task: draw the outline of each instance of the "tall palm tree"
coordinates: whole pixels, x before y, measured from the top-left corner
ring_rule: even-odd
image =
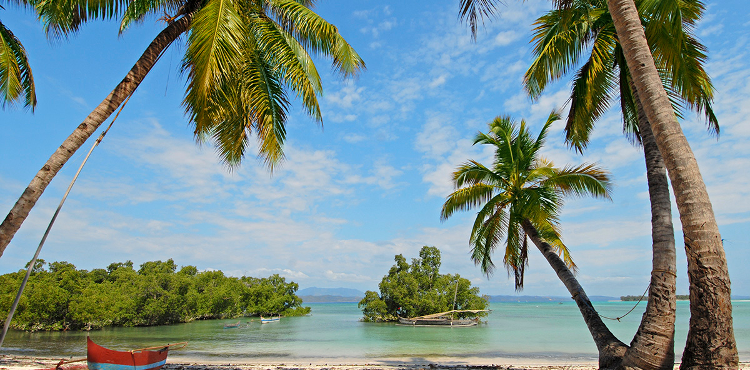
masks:
[[[695,157],[678,122],[667,93],[664,88],[646,38],[644,29],[634,0],[607,0],[607,7],[611,15],[636,92],[650,124],[658,148],[663,157],[674,192],[683,231],[688,264],[691,315],[688,337],[681,364],[684,369],[715,367],[737,368],[739,360],[733,330],[730,280],[723,246],[711,203]],[[461,18],[468,19],[474,32],[477,22],[492,14],[497,0],[461,0]],[[659,10],[654,16],[664,22],[682,23],[682,14],[673,12],[672,1],[642,0],[656,5]],[[552,0],[560,8],[569,7],[574,0]],[[704,7],[700,4],[693,10],[699,17]]]
[[[18,38],[0,21],[0,104],[4,107],[8,104],[13,104],[22,100],[25,107],[29,107],[33,110],[37,102],[35,92],[33,76],[25,49]],[[1,4],[0,9],[4,9]]]
[[[595,121],[607,110],[614,97],[619,93],[624,121],[624,131],[632,141],[643,145],[650,193],[652,215],[653,264],[648,304],[640,326],[624,358],[624,364],[634,364],[643,369],[672,369],[674,362],[674,330],[676,298],[676,264],[674,235],[667,175],[663,160],[656,144],[647,118],[640,105],[622,53],[605,1],[574,1],[568,8],[551,11],[537,20],[533,39],[535,59],[525,76],[525,86],[532,98],[538,98],[548,82],[558,78],[577,65],[582,54],[590,46],[591,53],[576,73],[570,98],[570,108],[566,130],[566,139],[576,150],[582,151],[586,146]],[[663,23],[646,17],[655,12],[646,4],[640,13],[665,86],[674,99],[681,98],[687,105],[705,113],[710,129],[718,132],[718,124],[711,105],[712,89],[710,79],[701,64],[705,59],[704,47],[691,34],[690,29],[683,24],[670,25],[680,29],[665,32]],[[690,15],[690,1],[675,4],[684,14]]]
[[[82,0],[36,0],[35,5],[50,34],[66,36],[76,31],[88,19],[122,16],[121,31],[149,15],[164,13],[167,26],[157,35],[125,77],[60,146],[34,178],[0,226],[0,256],[46,187],[65,163],[127,97],[132,94],[168,46],[182,35],[188,34],[183,70],[187,72],[188,86],[183,104],[198,141],[213,140],[222,160],[229,166],[239,166],[253,133],[259,141],[259,155],[271,169],[283,159],[286,113],[290,103],[289,92],[293,92],[300,100],[311,117],[320,123],[322,118],[317,99],[322,90],[320,79],[309,53],[330,57],[335,70],[346,78],[364,69],[364,62],[333,26],[311,10],[314,0],[116,0],[105,2]]]
[[[601,368],[610,368],[618,364],[627,346],[618,340],[603,323],[584,291],[573,274],[574,265],[567,249],[560,237],[559,216],[565,195],[581,196],[586,195],[610,198],[610,182],[607,172],[592,164],[558,168],[550,161],[540,155],[550,125],[560,119],[559,114],[552,112],[536,138],[532,137],[524,121],[518,125],[509,117],[498,117],[489,123],[489,133],[477,133],[474,144],[492,145],[496,149],[491,168],[472,160],[459,167],[453,174],[453,182],[456,190],[448,196],[441,212],[441,219],[445,220],[458,211],[479,208],[471,233],[472,260],[487,274],[491,274],[494,268],[492,254],[499,247],[504,246],[503,262],[509,273],[514,275],[516,289],[522,289],[525,270],[528,262],[528,238],[540,250],[576,302],[599,350],[599,363]]]

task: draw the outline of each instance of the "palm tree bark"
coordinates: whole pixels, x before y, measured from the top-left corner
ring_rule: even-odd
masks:
[[[664,159],[674,191],[682,225],[688,262],[688,274],[690,282],[690,298],[691,316],[688,337],[681,364],[682,369],[703,368],[737,368],[739,360],[733,330],[730,281],[723,246],[708,194],[693,153],[677,120],[658,74],[633,0],[606,0],[613,19],[619,40],[623,48],[627,63],[660,151]]]
[[[620,365],[627,346],[615,337],[603,322],[578,281],[562,259],[557,255],[549,244],[543,241],[536,229],[528,220],[524,220],[522,224],[525,233],[537,247],[554,270],[569,292],[576,303],[593,338],[599,353],[599,369],[614,369]]]
[[[63,166],[85,142],[100,126],[140,84],[156,62],[161,54],[171,43],[188,30],[192,21],[193,13],[189,13],[174,21],[158,34],[128,73],[109,95],[97,106],[52,155],[36,175],[0,225],[0,257],[50,182]]]
[[[623,359],[623,367],[660,370],[674,369],[674,346],[676,295],[676,257],[674,233],[671,211],[671,204],[666,167],[657,146],[646,115],[636,94],[634,94],[638,111],[638,126],[645,157],[651,207],[651,214],[653,261],[648,303],[639,327]],[[636,92],[631,79],[631,89]]]

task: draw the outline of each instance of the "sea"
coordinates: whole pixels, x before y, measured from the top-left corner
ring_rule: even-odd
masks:
[[[126,350],[186,341],[188,346],[170,353],[170,361],[238,363],[245,362],[298,363],[311,362],[352,363],[385,359],[408,359],[416,361],[480,361],[492,363],[493,359],[507,358],[540,363],[568,362],[572,363],[593,362],[597,361],[597,351],[575,303],[571,301],[550,301],[541,303],[515,302],[491,303],[491,312],[480,325],[473,327],[416,327],[385,323],[368,323],[360,321],[362,314],[355,303],[310,303],[311,314],[303,317],[282,317],[278,323],[261,324],[257,318],[241,318],[239,328],[225,329],[223,324],[236,323],[239,319],[205,320],[168,326],[125,328],[109,328],[95,331],[33,332],[10,331],[1,350],[2,354],[63,358],[85,357],[86,335],[99,344],[113,349]],[[750,361],[750,301],[733,301],[733,320],[740,361]],[[612,332],[625,343],[629,343],[636,331],[645,308],[645,302],[641,302],[631,313],[619,320],[604,320]],[[675,352],[679,361],[687,335],[690,304],[686,301],[678,301]],[[613,318],[625,315],[636,302],[593,302],[601,315]]]

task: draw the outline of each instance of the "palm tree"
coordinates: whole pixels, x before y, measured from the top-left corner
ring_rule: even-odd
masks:
[[[33,76],[24,47],[12,32],[0,20],[0,102],[4,108],[7,104],[13,104],[22,100],[25,107],[29,107],[33,110],[37,102],[35,92]],[[1,4],[0,9],[4,9]]]
[[[663,157],[674,192],[682,226],[688,263],[691,315],[688,337],[680,368],[737,368],[739,360],[733,331],[730,281],[722,241],[708,194],[694,155],[680,126],[664,87],[648,44],[636,5],[634,0],[607,0],[607,6],[612,18],[638,98],[649,122],[658,148]],[[461,18],[468,19],[474,31],[478,21],[493,13],[496,0],[461,0]],[[659,11],[653,16],[661,21],[682,24],[682,13],[672,11],[671,1],[653,1]],[[553,0],[559,8],[569,7],[574,0]],[[698,6],[692,9],[698,19],[703,10],[702,3],[696,2]]]
[[[534,37],[536,58],[525,75],[525,86],[532,98],[538,98],[548,82],[560,77],[578,63],[581,54],[591,46],[591,53],[576,73],[570,99],[570,109],[565,131],[568,144],[581,152],[586,146],[595,121],[606,111],[614,97],[619,93],[624,121],[624,131],[633,143],[643,144],[652,209],[653,265],[648,304],[640,326],[624,358],[624,362],[645,369],[672,369],[674,362],[674,340],[676,269],[674,233],[671,216],[671,206],[666,170],[646,117],[640,105],[619,44],[612,21],[604,1],[574,1],[568,8],[549,12],[537,20]],[[644,16],[654,12],[646,6],[640,12],[666,88],[674,98],[682,98],[686,105],[704,112],[710,128],[718,133],[718,123],[711,107],[712,89],[710,79],[701,64],[706,59],[704,48],[690,33],[690,29],[682,24],[677,24],[678,30],[665,31],[662,23]],[[690,2],[676,4],[684,14],[690,14]]]
[[[492,167],[487,167],[473,160],[462,165],[453,174],[453,182],[456,190],[448,196],[441,212],[441,219],[445,220],[459,210],[479,209],[471,234],[472,258],[485,274],[491,274],[494,268],[492,254],[499,246],[504,246],[505,251],[503,263],[510,274],[515,275],[515,285],[517,290],[523,289],[523,279],[528,260],[528,238],[540,250],[576,302],[599,350],[599,363],[601,368],[609,368],[618,364],[627,346],[618,340],[603,323],[584,291],[573,274],[574,265],[567,248],[560,239],[559,215],[565,196],[573,195],[578,196],[588,195],[610,198],[610,182],[607,172],[592,164],[558,168],[540,155],[550,125],[560,119],[559,114],[552,112],[536,138],[532,137],[523,120],[519,126],[509,117],[498,117],[489,123],[489,133],[477,133],[474,144],[494,145],[495,153]]]
[[[320,79],[309,53],[330,57],[335,70],[345,77],[354,75],[364,68],[364,62],[333,26],[311,10],[313,0],[255,0],[242,2],[235,0],[146,0],[98,2],[83,0],[36,0],[35,5],[50,34],[64,36],[73,33],[87,20],[122,15],[121,31],[149,15],[164,12],[167,26],[157,35],[125,77],[63,143],[36,175],[0,226],[0,256],[46,187],[65,163],[127,97],[132,94],[168,46],[184,34],[188,34],[183,66],[188,75],[188,86],[183,104],[198,141],[213,141],[222,160],[230,167],[239,166],[253,133],[259,141],[259,155],[271,169],[283,159],[286,113],[290,103],[288,91],[293,92],[316,121],[322,120],[317,98],[322,90]]]

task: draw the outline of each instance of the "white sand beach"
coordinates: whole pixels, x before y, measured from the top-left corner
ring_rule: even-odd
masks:
[[[296,361],[295,363],[271,361],[243,362],[231,362],[218,360],[196,362],[179,359],[175,361],[170,361],[164,366],[163,370],[423,370],[490,370],[494,369],[503,370],[594,370],[598,368],[597,363],[576,363],[542,362],[525,359],[499,358],[490,361],[478,358],[463,358],[459,360],[452,360],[443,358],[438,361],[433,362],[428,359],[398,358],[385,358],[376,360],[368,359],[362,359],[358,360],[346,359],[340,362],[331,360],[325,363],[313,361],[307,362]],[[36,357],[1,355],[0,360],[0,370],[54,369],[60,359]],[[741,362],[739,369],[750,369],[750,362]],[[678,362],[674,369],[680,368]]]

